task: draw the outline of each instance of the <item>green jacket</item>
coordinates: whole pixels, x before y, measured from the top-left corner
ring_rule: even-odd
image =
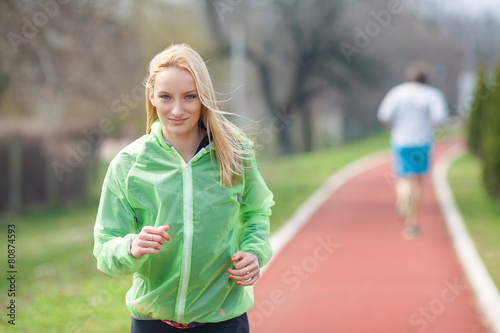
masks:
[[[201,149],[187,165],[177,152],[163,141],[161,122],[157,120],[153,125],[151,133],[140,138],[121,151],[112,161],[104,181],[94,232],[95,243],[94,252],[99,270],[116,277],[133,274],[133,285],[126,295],[127,307],[134,317],[170,320],[181,323],[200,322],[219,322],[239,316],[253,307],[253,287],[242,287],[229,277],[227,270],[232,267],[231,257],[238,250],[254,252],[259,258],[261,267],[268,262],[273,252],[268,240],[270,208],[274,203],[272,196],[256,167],[255,156],[250,148],[249,167],[238,184],[230,188],[221,187],[217,161],[209,155],[213,145]],[[135,259],[128,254],[128,244],[144,226],[158,226],[169,225],[170,241],[165,243],[159,253]]]

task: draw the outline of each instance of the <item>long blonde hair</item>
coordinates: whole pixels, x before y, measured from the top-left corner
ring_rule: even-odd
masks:
[[[244,134],[223,115],[228,113],[222,111],[218,108],[214,90],[208,70],[201,56],[188,45],[184,44],[174,44],[159,53],[150,61],[148,76],[145,81],[146,91],[147,129],[146,133],[150,134],[152,125],[158,118],[156,108],[149,99],[148,91],[153,91],[154,84],[158,73],[170,67],[177,67],[187,70],[193,78],[202,106],[200,117],[206,128],[209,136],[209,140],[214,142],[215,154],[219,167],[221,182],[221,186],[230,187],[240,181],[244,171],[243,161],[247,159],[249,146],[242,142],[248,140]]]

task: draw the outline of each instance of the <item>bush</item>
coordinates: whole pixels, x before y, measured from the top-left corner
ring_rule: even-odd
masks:
[[[482,126],[481,122],[484,117],[484,112],[489,96],[490,98],[491,91],[489,86],[486,81],[486,71],[484,67],[479,70],[473,102],[470,108],[467,132],[467,144],[471,153],[476,156],[481,156],[481,142]]]
[[[497,73],[495,81],[491,87],[492,89],[491,94],[488,99],[482,114],[483,120],[480,122],[482,131],[479,142],[480,148],[480,152],[483,162],[483,179],[488,192],[495,197],[500,198],[500,83],[500,64],[497,69]]]

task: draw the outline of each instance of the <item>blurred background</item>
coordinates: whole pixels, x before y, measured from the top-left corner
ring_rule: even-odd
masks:
[[[495,138],[500,121],[497,101],[499,93],[497,68],[500,52],[500,2],[492,0],[401,0],[309,0],[184,0],[39,0],[1,0],[0,8],[0,232],[2,243],[7,240],[7,225],[16,224],[18,306],[16,330],[30,332],[104,332],[126,330],[129,324],[123,296],[130,283],[130,278],[116,279],[105,276],[96,270],[92,250],[92,230],[103,176],[110,160],[120,149],[145,133],[145,106],[143,82],[150,58],[172,43],[188,43],[206,59],[220,102],[221,109],[234,113],[230,118],[257,141],[263,174],[277,197],[272,229],[276,229],[307,196],[331,173],[349,161],[389,145],[388,136],[376,119],[376,110],[388,89],[402,81],[405,68],[416,60],[428,61],[434,68],[433,83],[445,93],[452,115],[447,131],[438,132],[437,141],[450,133],[469,133],[471,149],[480,157],[494,151],[499,156],[500,149]],[[490,162],[487,190],[495,204],[500,194],[499,157]],[[303,179],[291,185],[279,166],[305,170]],[[6,283],[2,277],[0,300],[1,309],[8,303]],[[302,156],[316,156],[325,165],[313,169]],[[486,144],[479,143],[486,122],[491,128]],[[2,314],[0,331],[12,330]],[[470,114],[482,114],[482,121],[468,122]],[[321,153],[335,151],[327,161]],[[490,122],[483,114],[493,114]]]

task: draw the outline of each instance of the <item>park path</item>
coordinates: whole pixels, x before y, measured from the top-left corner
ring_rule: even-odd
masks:
[[[408,241],[401,238],[402,225],[395,213],[390,158],[387,154],[387,161],[354,177],[332,194],[301,230],[290,241],[270,265],[255,289],[256,301],[255,306],[249,313],[252,333],[282,332],[395,333],[431,332],[448,333],[469,333],[490,332],[483,324],[471,290],[456,256],[435,196],[430,177],[426,177],[420,217],[421,232],[415,240]],[[434,149],[433,161],[458,142],[439,143]]]

